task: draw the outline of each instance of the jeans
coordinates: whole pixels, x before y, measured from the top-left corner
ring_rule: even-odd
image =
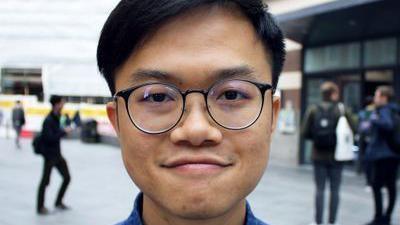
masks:
[[[329,216],[329,223],[335,223],[339,204],[339,193],[342,176],[343,165],[339,162],[328,162],[314,161],[314,179],[316,186],[315,207],[315,221],[318,225],[323,223],[324,201],[324,194],[326,181],[329,180],[330,186],[330,193]]]
[[[383,221],[381,220],[390,221],[391,217],[395,204],[397,195],[396,187],[396,183],[398,167],[398,159],[383,159],[371,163],[371,172],[370,177],[372,187],[375,206],[375,213],[374,220],[377,221]],[[383,212],[383,200],[381,191],[383,187],[386,187],[388,191],[388,206],[385,212]]]
[[[18,148],[20,148],[20,138],[22,130],[22,127],[20,126],[14,126],[15,132],[16,132],[15,143]]]
[[[70,175],[67,164],[64,158],[60,157],[53,159],[45,159],[44,161],[43,174],[39,187],[38,191],[37,204],[37,210],[39,210],[44,207],[45,195],[45,191],[50,181],[50,177],[52,170],[53,167],[57,167],[56,168],[59,172],[63,178],[63,182],[59,190],[55,205],[58,205],[62,203],[62,200],[64,196],[69,183],[70,183]]]

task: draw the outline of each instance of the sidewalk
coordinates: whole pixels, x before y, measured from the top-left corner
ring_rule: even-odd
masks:
[[[73,209],[66,212],[59,212],[55,211],[49,216],[37,216],[35,212],[36,193],[42,167],[42,159],[34,154],[30,146],[30,140],[23,140],[23,150],[16,150],[11,139],[0,139],[0,203],[0,225],[108,225],[113,224],[127,217],[131,210],[134,198],[138,191],[129,178],[123,166],[119,150],[114,147],[100,144],[88,145],[76,140],[66,140],[62,142],[63,153],[69,164],[72,180],[65,201]],[[314,189],[312,177],[312,171],[310,167],[292,167],[272,162],[257,188],[248,198],[256,215],[273,225],[307,225],[313,220],[313,199]],[[345,173],[343,182],[338,222],[343,225],[363,225],[372,218],[373,207],[371,193],[364,192],[364,180],[349,171]],[[54,200],[60,184],[61,180],[57,172],[53,172],[51,182],[47,192],[46,205],[52,209]],[[394,225],[400,225],[399,210],[398,204],[395,210]]]

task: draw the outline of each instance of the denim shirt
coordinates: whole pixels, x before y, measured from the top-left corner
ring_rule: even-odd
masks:
[[[140,193],[137,197],[135,201],[134,208],[131,214],[128,219],[120,223],[116,224],[117,225],[142,225],[144,224],[141,217],[142,213],[143,193]],[[244,225],[268,225],[256,218],[253,214],[248,203],[246,203],[246,220]]]

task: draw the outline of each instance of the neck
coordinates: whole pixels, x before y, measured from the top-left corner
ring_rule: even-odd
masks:
[[[53,114],[58,116],[60,114],[57,110],[53,109],[52,112]]]
[[[145,225],[241,225],[245,224],[246,210],[246,204],[245,199],[241,201],[226,212],[219,216],[205,219],[203,218],[198,219],[194,218],[182,217],[184,216],[175,215],[162,208],[149,198],[144,195],[143,198],[143,213],[142,217]]]

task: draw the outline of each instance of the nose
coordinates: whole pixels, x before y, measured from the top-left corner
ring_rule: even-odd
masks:
[[[171,141],[175,144],[185,144],[194,146],[211,145],[215,145],[221,142],[222,138],[222,134],[218,127],[214,124],[212,120],[209,116],[207,110],[205,100],[201,94],[197,93],[198,94],[192,94],[187,97],[186,107],[184,115],[180,123],[171,133],[170,136]]]

